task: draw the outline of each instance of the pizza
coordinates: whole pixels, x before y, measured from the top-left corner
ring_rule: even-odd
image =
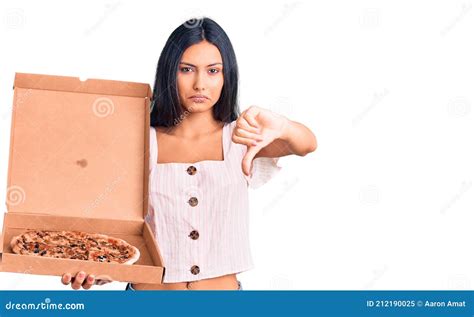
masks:
[[[11,241],[10,245],[14,253],[22,255],[28,255],[67,259],[71,259],[124,264],[133,264],[139,259],[140,253],[137,248],[127,243],[126,241],[101,234],[92,234],[76,231],[58,231],[36,230],[29,230],[19,235],[14,237]]]

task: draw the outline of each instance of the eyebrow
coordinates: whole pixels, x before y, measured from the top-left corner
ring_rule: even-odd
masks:
[[[188,63],[184,62],[180,62],[180,64],[184,64],[192,67],[196,67],[198,66]],[[218,63],[220,62],[216,63],[210,64],[205,67],[208,67],[218,65],[220,65],[218,64],[222,65],[222,63]]]

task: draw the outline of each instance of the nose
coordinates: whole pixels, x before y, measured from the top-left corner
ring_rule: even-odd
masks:
[[[194,84],[194,87],[193,87],[195,91],[203,91],[205,88],[205,80],[204,75],[202,71],[200,71],[196,73]]]

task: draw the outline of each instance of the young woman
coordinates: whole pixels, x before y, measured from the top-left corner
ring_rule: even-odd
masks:
[[[150,133],[150,172],[149,211],[146,220],[154,231],[166,269],[163,284],[127,284],[127,290],[159,289],[163,290],[180,289],[242,289],[236,275],[253,267],[248,234],[248,186],[257,187],[263,184],[280,168],[276,164],[279,157],[295,154],[303,157],[317,148],[316,138],[307,127],[263,108],[252,106],[240,114],[237,103],[238,87],[238,68],[232,44],[223,29],[211,19],[205,18],[196,23],[185,23],[177,28],[170,36],[159,59],[154,86]],[[89,289],[92,285],[104,283],[80,271],[74,278],[69,274],[63,275],[62,282],[66,285],[70,283],[74,289],[84,288]]]

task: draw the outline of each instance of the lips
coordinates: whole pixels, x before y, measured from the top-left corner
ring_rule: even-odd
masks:
[[[194,101],[192,102],[198,103],[202,103],[208,100],[209,98],[207,96],[201,95],[194,95],[188,98]]]
[[[189,98],[191,99],[209,99],[207,96],[198,94],[196,95],[194,95]]]

